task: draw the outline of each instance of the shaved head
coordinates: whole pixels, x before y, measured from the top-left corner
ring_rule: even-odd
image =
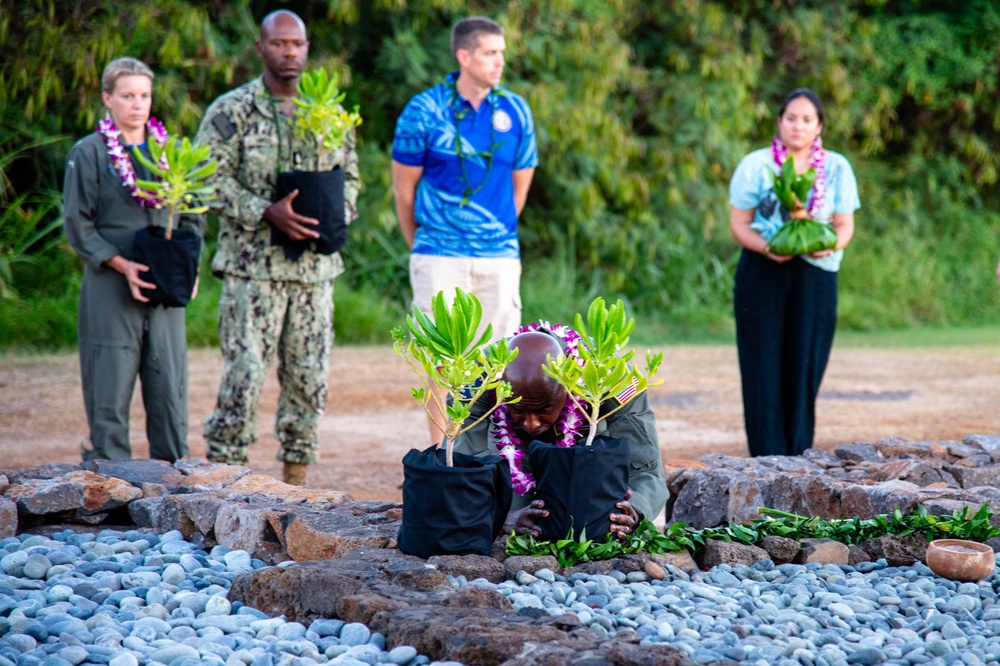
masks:
[[[504,370],[504,379],[510,383],[514,396],[519,397],[520,401],[509,405],[508,410],[516,428],[534,438],[550,431],[562,412],[567,399],[567,393],[561,385],[545,373],[542,367],[550,356],[554,359],[564,352],[561,341],[552,334],[539,331],[531,331],[514,336],[510,342],[510,348],[518,350],[518,355]]]
[[[260,29],[260,38],[257,43],[257,51],[264,64],[264,81],[270,92],[279,98],[286,99],[295,95],[299,80],[308,60],[309,44],[304,23],[299,16],[289,10],[278,10],[269,14],[263,19]]]
[[[558,339],[546,333],[533,331],[519,334],[511,338],[510,347],[518,349],[518,356],[505,368],[504,379],[512,384],[515,396],[527,393],[539,393],[551,395],[559,390],[559,384],[541,369],[550,354],[554,358],[565,352]]]
[[[263,40],[273,29],[278,22],[295,21],[302,32],[304,36],[306,32],[306,27],[304,22],[298,15],[291,11],[282,9],[271,12],[265,16],[260,25],[260,38]]]

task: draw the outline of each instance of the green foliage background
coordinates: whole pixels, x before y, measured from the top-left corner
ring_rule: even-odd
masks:
[[[522,218],[525,318],[567,319],[597,295],[624,298],[638,317],[675,336],[730,331],[732,274],[739,253],[728,232],[727,182],[742,155],[770,141],[779,100],[792,87],[812,86],[827,103],[826,146],[848,155],[858,175],[863,205],[841,274],[840,327],[858,329],[1000,322],[996,280],[1000,155],[1000,10],[992,0],[843,0],[663,0],[507,0],[364,0],[81,2],[3,0],[0,4],[0,207],[0,346],[58,347],[73,344],[80,266],[57,229],[64,155],[75,140],[92,131],[101,112],[99,72],[112,57],[133,54],[156,71],[154,110],[171,131],[193,136],[203,109],[214,97],[260,73],[254,42],[260,17],[282,6],[300,13],[310,28],[312,62],[339,70],[348,89],[347,105],[359,104],[366,123],[359,130],[364,189],[346,253],[349,273],[337,282],[338,334],[340,341],[385,342],[408,301],[407,252],[394,218],[389,167],[394,121],[411,95],[436,83],[455,66],[447,46],[449,26],[471,12],[495,17],[507,30],[508,64],[503,83],[527,97],[535,115],[541,163]],[[192,343],[213,343],[217,284],[208,278],[188,312]]]

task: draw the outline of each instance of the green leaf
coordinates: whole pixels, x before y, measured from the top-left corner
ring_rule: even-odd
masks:
[[[295,130],[298,135],[311,140],[316,151],[317,169],[320,151],[332,151],[343,145],[349,132],[363,122],[356,106],[352,112],[346,111],[341,105],[346,95],[338,90],[339,76],[335,73],[329,75],[323,67],[302,73],[300,78],[297,98],[292,98],[295,105]]]
[[[768,243],[773,253],[780,255],[800,255],[822,250],[834,248],[839,240],[837,234],[831,225],[822,223],[807,219],[793,219],[785,223],[771,238]]]
[[[214,188],[203,180],[216,171],[217,163],[213,160],[208,160],[208,147],[194,144],[187,138],[171,137],[163,148],[153,140],[148,143],[152,161],[137,148],[133,148],[133,156],[150,170],[157,180],[137,180],[137,196],[163,201],[161,206],[168,211],[167,231],[166,235],[169,240],[176,217],[183,214],[197,214],[205,211],[204,202],[213,198]],[[161,157],[166,159],[168,167],[164,168],[159,164]]]
[[[429,385],[444,388],[450,398],[448,404],[442,407],[447,421],[441,425],[446,435],[445,447],[449,466],[455,438],[488,416],[500,405],[512,402],[510,386],[501,380],[504,368],[517,357],[518,350],[509,348],[506,341],[499,342],[484,351],[483,346],[489,339],[491,327],[487,326],[484,334],[476,337],[482,316],[482,307],[475,295],[457,288],[450,308],[442,291],[431,299],[432,318],[415,307],[405,321],[412,339],[404,345],[405,335],[401,329],[393,329],[394,351],[406,360],[414,371]],[[471,419],[471,406],[488,391],[495,391],[495,404],[476,420]],[[434,391],[420,391],[418,399],[426,409],[435,396]]]

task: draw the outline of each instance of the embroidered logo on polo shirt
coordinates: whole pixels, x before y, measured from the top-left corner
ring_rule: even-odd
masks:
[[[508,132],[512,127],[512,120],[508,113],[502,110],[496,110],[492,115],[492,120],[494,129],[499,132]]]

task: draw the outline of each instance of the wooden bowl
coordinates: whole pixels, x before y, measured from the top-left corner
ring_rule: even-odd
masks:
[[[941,539],[930,542],[926,552],[926,564],[933,572],[948,579],[966,582],[976,582],[989,576],[993,571],[996,563],[994,552],[991,547],[985,544],[959,539]]]

